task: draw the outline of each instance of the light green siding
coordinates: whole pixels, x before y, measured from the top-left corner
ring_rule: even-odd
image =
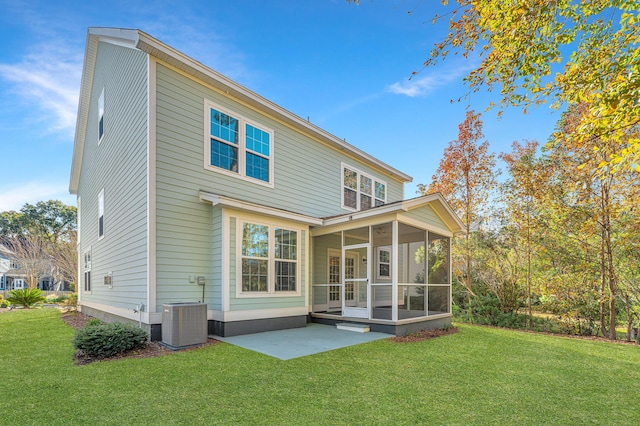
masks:
[[[212,211],[213,215],[212,220],[212,236],[211,269],[210,292],[206,295],[205,300],[208,304],[208,309],[222,310],[223,273],[223,262],[222,264],[223,250],[222,232],[223,222],[222,209],[218,206],[214,206]]]
[[[449,229],[444,223],[433,209],[433,208],[427,205],[403,213],[399,216],[399,220],[402,220],[402,217],[407,217],[411,219],[420,221],[432,226],[445,230]]]
[[[322,217],[346,213],[341,207],[341,162],[347,163],[387,183],[388,203],[402,199],[402,183],[384,174],[276,121],[159,64],[157,68],[157,108],[158,180],[191,195],[194,202],[198,202],[196,193],[201,189],[218,194],[316,217]],[[232,112],[274,130],[274,189],[262,185],[212,171],[204,169],[205,119],[204,100],[208,100]]]
[[[137,304],[146,303],[147,293],[147,77],[147,56],[140,51],[105,43],[99,43],[92,89],[87,130],[84,136],[84,147],[78,193],[81,198],[80,222],[81,226],[80,255],[91,247],[92,253],[92,292],[81,296],[83,302],[106,304],[131,310]],[[98,145],[98,99],[104,87],[104,137]],[[104,188],[104,238],[98,240],[98,195]],[[109,288],[103,284],[103,277],[110,272],[113,274],[113,287]],[[77,289],[83,289],[84,283],[80,282]]]

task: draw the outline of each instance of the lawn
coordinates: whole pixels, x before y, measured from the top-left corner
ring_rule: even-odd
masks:
[[[640,347],[557,337],[473,326],[461,325],[457,334],[406,345],[382,340],[306,357],[283,361],[223,343],[188,352],[180,352],[157,358],[128,359],[77,366],[73,364],[72,329],[64,325],[57,310],[43,309],[0,313],[0,358],[1,372],[0,424],[281,424],[286,425],[397,424],[640,424],[637,394],[640,378]]]

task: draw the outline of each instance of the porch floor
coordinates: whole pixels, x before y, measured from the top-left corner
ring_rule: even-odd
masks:
[[[306,327],[300,328],[273,331],[228,337],[211,336],[215,339],[283,360],[287,360],[350,346],[371,341],[392,337],[393,335],[377,332],[359,333],[351,331],[339,330],[334,326],[313,323],[309,323]]]

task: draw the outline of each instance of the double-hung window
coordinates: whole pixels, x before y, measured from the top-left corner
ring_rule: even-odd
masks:
[[[386,183],[380,180],[366,174],[353,167],[343,164],[342,167],[342,188],[343,190],[342,207],[349,210],[365,210],[374,207],[380,206],[386,204]]]
[[[257,183],[273,186],[273,131],[263,126],[213,104],[205,102],[206,119],[205,168],[211,170],[250,180]]]
[[[299,293],[299,231],[269,224],[261,224],[244,221],[240,227],[241,245],[240,252],[241,256],[240,293],[249,294],[253,293],[272,294]]]

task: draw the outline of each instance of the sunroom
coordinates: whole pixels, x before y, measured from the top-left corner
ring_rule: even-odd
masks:
[[[331,324],[342,322],[367,324],[371,330],[403,335],[423,329],[443,327],[451,322],[451,236],[462,229],[460,221],[440,195],[434,194],[332,218],[325,218],[323,226],[312,229],[311,318],[316,322]]]

